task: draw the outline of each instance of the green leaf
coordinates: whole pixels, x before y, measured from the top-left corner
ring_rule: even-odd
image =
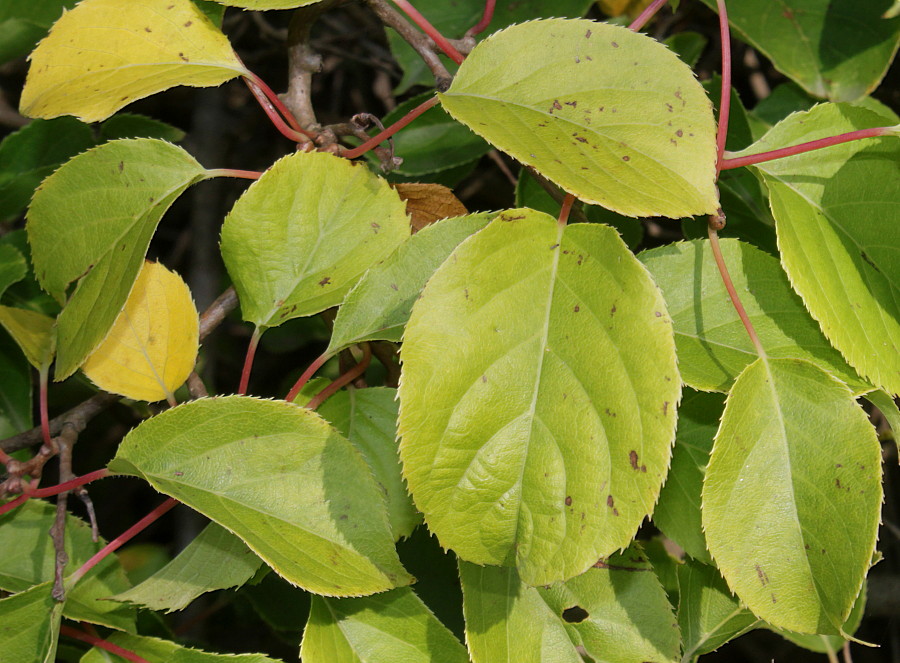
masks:
[[[779,85],[774,88],[769,96],[759,102],[750,113],[753,118],[765,124],[770,128],[793,113],[808,110],[817,103],[816,98],[811,96],[793,82],[787,82]]]
[[[25,116],[49,118],[72,114],[86,122],[102,121],[127,104],[177,85],[216,86],[236,76],[248,73],[233,51],[227,38],[191,0],[131,0],[124,5],[118,0],[84,0],[55,23],[49,34],[30,55],[31,65],[20,102],[21,111]]]
[[[0,64],[28,54],[39,40],[44,37],[52,24],[58,19],[65,9],[71,9],[77,0],[37,0],[25,2],[11,0],[0,3]]]
[[[104,140],[113,140],[127,138],[155,138],[174,143],[182,140],[185,136],[185,132],[167,123],[142,115],[130,113],[117,113],[100,125],[100,137]]]
[[[832,0],[826,3],[811,3],[806,0],[781,0],[778,4],[765,0],[743,0],[728,4],[729,23],[743,39],[763,53],[777,69],[798,83],[813,95],[839,101],[853,101],[872,91],[880,82],[892,60],[900,39],[900,19],[881,19],[889,1]],[[711,8],[716,9],[716,0],[703,0]]]
[[[693,241],[675,244],[644,252],[639,256],[661,288],[674,323],[680,370],[685,383],[698,390],[727,391],[738,375],[757,358],[757,353],[728,295],[715,263],[708,241]],[[846,382],[857,394],[870,389],[831,346],[794,292],[776,259],[752,246],[735,240],[720,240],[721,249],[732,279],[750,319],[767,354],[773,357],[790,357],[809,360]]]
[[[12,512],[0,517],[0,589],[19,593],[36,584],[53,580],[56,556],[53,543],[48,533],[55,520],[56,512],[55,506],[33,498]],[[104,600],[111,595],[127,589],[129,584],[115,555],[109,555],[68,591],[62,614],[70,619],[104,625],[116,629],[132,631],[135,627],[135,612],[133,608]],[[106,544],[105,540],[94,544],[89,524],[69,514],[66,519],[66,551],[70,557],[66,569],[69,574],[86,562]]]
[[[411,582],[396,556],[383,500],[364,460],[356,449],[314,412],[280,401],[266,401],[240,396],[195,400],[145,421],[125,437],[109,467],[112,472],[143,477],[157,489],[185,503],[239,536],[250,548],[285,579],[312,592],[338,596],[355,596],[382,591]]]
[[[866,400],[875,405],[884,417],[890,427],[893,438],[898,448],[898,456],[900,456],[900,409],[894,399],[884,391],[876,390],[865,395]]]
[[[537,181],[527,170],[522,169],[519,174],[515,194],[516,206],[529,208],[544,212],[554,217],[558,216],[561,206]],[[582,207],[587,221],[595,223],[604,223],[613,227],[617,230],[626,244],[633,249],[641,243],[644,235],[644,229],[640,222],[595,205],[587,205]]]
[[[290,9],[315,4],[323,0],[215,0],[224,5],[256,10]]]
[[[40,182],[54,171],[62,162],[95,145],[90,126],[70,117],[51,120],[35,120],[20,130],[9,135],[0,144],[0,220],[12,220],[17,218],[27,206]]]
[[[678,620],[683,639],[683,661],[693,661],[699,656],[713,651],[727,642],[758,626],[759,620],[734,597],[716,568],[688,558],[678,568],[679,595]]]
[[[427,280],[460,242],[486,225],[494,217],[493,213],[478,213],[439,221],[427,226],[404,242],[384,261],[371,267],[345,298],[336,316],[331,340],[327,352],[331,353],[357,342],[379,339],[397,341],[401,339],[413,305]]]
[[[584,663],[573,646],[561,617],[552,611],[539,591],[522,583],[514,568],[479,566],[460,561],[459,568],[463,591],[466,626],[466,639],[472,663]]]
[[[176,557],[161,569],[139,584],[110,598],[116,601],[134,604],[153,610],[163,610],[170,612],[184,609],[197,597],[207,592],[241,586],[251,578],[262,565],[262,560],[251,551],[243,541],[219,525],[213,522],[206,526],[196,538]]]
[[[784,267],[792,284],[826,336],[856,370],[875,385],[893,394],[900,393],[900,238],[895,223],[900,213],[900,187],[884,185],[896,181],[896,164],[900,155],[900,140],[888,137],[855,141],[812,152],[756,165],[768,187]],[[849,105],[822,104],[807,113],[795,113],[744,152],[752,154],[864,128],[882,126],[885,120],[877,113]]]
[[[105,638],[108,642],[140,656],[150,663],[278,663],[278,661],[262,654],[217,654],[181,646],[173,642],[156,638],[119,633],[115,633]],[[126,659],[96,647],[90,650],[80,659],[80,663],[114,663],[125,662]]]
[[[709,100],[688,66],[666,47],[648,37],[617,26],[585,20],[550,19],[513,26],[484,40],[466,59],[448,91],[438,95],[445,109],[455,118],[521,162],[534,167],[558,185],[588,203],[598,204],[628,216],[662,216],[677,217],[714,212],[719,205],[715,185],[715,126]]]
[[[3,295],[9,286],[25,278],[28,272],[27,264],[25,259],[21,252],[14,246],[10,244],[4,244],[0,246],[0,298]]]
[[[318,408],[318,412],[327,420],[357,448],[372,470],[377,485],[384,498],[394,539],[406,538],[421,521],[421,515],[415,510],[402,477],[398,452],[396,431],[398,407],[395,389],[377,387],[362,389],[352,389],[336,393]]]
[[[653,521],[665,535],[674,541],[690,555],[699,561],[710,561],[701,524],[701,495],[703,480],[714,438],[724,406],[724,397],[719,394],[689,390],[684,393],[679,407],[675,446],[668,477],[652,516]]]
[[[262,327],[276,326],[289,319],[313,314],[338,304],[370,266],[385,258],[410,235],[410,230],[404,204],[395,191],[365,167],[325,153],[295,153],[278,161],[242,195],[226,218],[222,230],[221,248],[224,261],[240,298],[243,319]]]
[[[410,588],[403,588],[368,597],[337,599],[322,597],[312,597],[309,621],[304,632],[300,654],[304,663],[357,663],[387,661],[394,663],[468,663],[469,659],[465,649],[446,627],[437,620],[433,614]]]
[[[206,177],[206,171],[185,151],[166,142],[150,139],[132,139],[106,143],[75,157],[46,179],[36,193],[29,209],[27,228],[36,277],[44,289],[66,306],[58,319],[58,356],[54,377],[60,381],[72,374],[104,338],[124,305],[144,260],[149,242],[162,216],[175,199],[190,185]],[[75,279],[80,282],[66,302],[66,289]]]
[[[683,31],[675,34],[667,38],[664,42],[683,61],[690,67],[694,67],[708,44],[708,38],[701,33],[690,31]]]
[[[597,559],[627,545],[656,500],[669,463],[680,386],[669,319],[658,289],[612,228],[588,223],[561,227],[551,217],[531,209],[505,211],[486,228],[461,243],[430,280],[415,306],[404,336],[399,428],[404,472],[416,504],[443,545],[470,562],[496,564],[516,562],[525,583],[545,584],[582,573]]]
[[[815,635],[800,634],[776,628],[771,629],[788,640],[799,646],[815,652],[835,654],[843,649],[846,640],[841,636],[819,634]],[[855,633],[860,624],[864,614],[867,596],[867,583],[864,582],[862,589],[854,604],[850,614],[842,629],[844,633],[851,635]]]
[[[4,306],[0,306],[0,324],[12,338],[22,351],[30,364],[39,370],[50,363],[55,352],[56,338],[55,322],[52,318],[33,311]]]
[[[0,383],[3,387],[0,391],[0,440],[30,429],[33,425],[32,414],[32,385],[31,368],[23,354],[8,334],[0,332]]]
[[[859,592],[874,551],[881,506],[881,451],[875,432],[848,388],[812,364],[798,359],[758,359],[738,377],[729,396],[707,469],[703,492],[703,523],[710,553],[731,588],[756,615],[776,626],[808,634],[838,634]]]
[[[64,604],[54,600],[51,595],[51,582],[47,582],[0,600],[0,642],[4,643],[0,650],[0,663],[22,663],[26,661],[37,663],[53,663],[56,659],[56,654],[61,614]]]

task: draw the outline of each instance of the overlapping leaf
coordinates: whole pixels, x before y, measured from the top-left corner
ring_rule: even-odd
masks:
[[[222,229],[222,255],[239,296],[244,319],[262,327],[276,326],[289,319],[312,314],[338,304],[370,266],[386,257],[409,236],[410,231],[404,205],[394,190],[363,166],[325,153],[296,153],[280,160],[245,192],[228,215]]]
[[[674,244],[644,252],[639,256],[661,288],[674,323],[680,370],[685,383],[697,389],[727,391],[740,372],[758,356],[728,295],[715,263],[708,240]],[[812,361],[852,386],[856,394],[869,389],[828,342],[804,308],[803,303],[791,290],[788,280],[775,258],[748,244],[735,240],[720,240],[722,252],[745,309],[767,354],[774,357],[793,357]]]
[[[4,385],[0,392],[0,438],[5,438],[29,429],[33,426],[32,411],[32,369],[21,351],[7,334],[0,333],[0,384]]]
[[[49,581],[0,600],[0,640],[4,645],[0,650],[0,663],[21,663],[26,660],[36,663],[53,663],[56,659],[56,653],[61,615],[64,603],[56,601],[51,594],[51,582]]]
[[[799,359],[759,359],[742,372],[731,391],[707,469],[703,492],[703,522],[709,551],[733,591],[757,615],[773,625],[802,633],[837,635],[857,596],[873,555],[881,508],[881,451],[875,432],[847,387],[810,363]]]
[[[896,186],[900,141],[896,136],[850,142],[802,155],[757,164],[769,189],[783,267],[824,334],[862,376],[890,393],[900,393],[900,235],[896,231],[896,221],[900,213],[900,187]],[[805,113],[793,114],[743,153],[751,154],[869,127],[884,126],[883,116],[865,109],[843,104],[823,104]]]
[[[830,656],[835,655],[844,648],[846,641],[843,636],[827,635],[821,634],[811,635],[794,633],[783,629],[772,628],[772,630],[793,643],[808,650],[828,654]],[[855,634],[863,618],[867,599],[867,583],[864,583],[860,593],[847,620],[841,630],[848,635]]]
[[[28,310],[4,306],[0,306],[0,324],[12,338],[21,349],[29,363],[39,370],[44,367],[49,365],[55,352],[56,340],[56,332],[53,319],[40,313]]]
[[[337,599],[322,597],[313,597],[300,652],[302,660],[307,663],[364,663],[386,661],[394,663],[468,663],[469,659],[465,649],[447,628],[437,620],[432,613],[410,588],[401,588],[369,597]]]
[[[463,63],[449,90],[439,95],[442,105],[452,116],[502,150],[537,170],[583,201],[598,204],[628,216],[656,215],[678,217],[714,212],[719,205],[715,185],[715,126],[710,102],[688,66],[664,46],[646,36],[613,25],[584,20],[549,19],[521,24],[497,33],[478,45]]]
[[[248,9],[258,10],[290,9],[315,4],[323,0],[215,0],[215,1],[228,6],[240,7]]]
[[[10,244],[4,244],[0,246],[0,295],[1,297],[8,287],[21,280],[27,275],[28,269],[25,259],[21,252],[14,246]]]
[[[73,158],[42,183],[29,208],[27,228],[36,277],[44,288],[65,307],[58,319],[58,339],[59,353],[55,373],[57,380],[70,376],[105,337],[124,304],[139,272],[150,240],[163,213],[187,187],[206,176],[206,171],[184,150],[159,140],[135,139],[109,142]],[[76,280],[80,280],[73,294],[66,300],[67,287]]]
[[[135,400],[156,401],[165,399],[174,400],[173,392],[184,383],[193,369],[197,357],[199,338],[199,317],[188,287],[177,274],[168,270],[161,264],[147,261],[143,266],[122,311],[116,319],[107,337],[86,360],[83,366],[84,373],[100,388]]]
[[[36,2],[0,2],[0,63],[26,55],[41,38],[45,36],[53,22],[57,20],[64,10],[73,6],[77,0],[43,0]]]
[[[563,228],[546,214],[524,209],[504,212],[487,227],[463,242],[434,274],[414,307],[404,338],[399,431],[404,472],[415,502],[442,543],[470,562],[498,564],[515,561],[525,583],[546,584],[582,573],[599,558],[627,545],[643,518],[651,511],[668,468],[680,387],[670,323],[659,291],[611,227],[582,223]]]
[[[350,443],[313,412],[288,403],[236,396],[192,401],[149,419],[126,436],[109,468],[114,472],[141,476],[159,490],[191,506],[234,533],[287,580],[312,592],[336,596],[359,596],[408,584],[411,580],[397,559],[382,497],[363,458]]]
[[[356,342],[379,339],[397,341],[401,338],[413,304],[430,276],[460,242],[487,224],[494,215],[489,213],[480,213],[445,220],[426,227],[403,243],[394,253],[381,263],[372,267],[347,296],[337,314],[328,350],[333,352]]]
[[[31,55],[31,66],[20,103],[22,113],[31,117],[51,118],[63,115],[74,115],[87,122],[103,120],[127,104],[176,85],[215,86],[247,72],[225,37],[191,0],[131,0],[124,4],[117,0],[84,0],[55,23],[49,34]]]
[[[115,633],[104,639],[114,645],[138,655],[149,663],[278,663],[276,660],[262,654],[217,654],[182,646],[174,642],[157,638],[119,633]],[[81,658],[79,663],[123,663],[127,660],[98,647],[94,647]]]

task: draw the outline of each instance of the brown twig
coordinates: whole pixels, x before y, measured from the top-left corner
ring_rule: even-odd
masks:
[[[382,364],[386,368],[385,386],[396,388],[399,384],[401,370],[400,365],[397,360],[397,346],[387,341],[377,341],[375,342],[370,342],[372,353]]]
[[[54,545],[55,555],[55,562],[54,583],[52,591],[53,598],[58,601],[65,601],[64,572],[69,560],[65,547],[65,535],[68,497],[70,493],[66,491],[57,496],[55,520],[49,532]],[[79,432],[72,426],[65,426],[57,441],[59,460],[59,478],[61,483],[75,478],[72,468],[72,450]]]
[[[302,127],[317,133],[320,128],[312,104],[312,76],[322,70],[322,58],[310,45],[311,27],[322,13],[337,4],[336,0],[328,0],[294,10],[287,33],[288,60],[288,90],[282,97],[284,102]]]

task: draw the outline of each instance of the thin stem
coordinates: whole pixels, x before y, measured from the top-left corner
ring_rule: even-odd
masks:
[[[110,471],[106,468],[102,468],[81,476],[55,485],[32,491],[27,494],[30,497],[40,498],[52,496],[65,492],[100,479],[106,478],[111,475]]]
[[[1,449],[0,450],[0,463],[6,465],[8,464],[14,459],[6,453],[6,452]]]
[[[563,201],[558,218],[558,224],[561,226],[565,226],[568,220],[569,215],[575,200],[575,196],[571,193],[567,193]]]
[[[229,177],[256,180],[260,178],[263,172],[245,170],[231,169],[215,169],[213,170],[207,171],[208,176],[213,177]]]
[[[427,19],[406,0],[393,0],[394,3],[418,26],[424,31],[447,56],[457,64],[461,64],[464,60],[464,56],[438,31],[431,24]]]
[[[0,505],[0,517],[6,513],[11,511],[27,501],[29,499],[29,495],[23,494],[10,501]]]
[[[764,349],[734,286],[723,257],[720,246],[715,222],[721,223],[721,217],[713,217],[708,225],[708,231],[712,252],[721,277],[730,298],[758,354],[762,359],[767,356]]]
[[[315,373],[332,355],[326,353],[321,355],[315,360],[310,365],[304,372],[297,381],[285,397],[285,401],[293,402],[304,386]]]
[[[897,129],[893,127],[878,127],[859,130],[774,150],[746,156],[731,158],[724,158],[720,164],[720,170],[727,170],[795,155],[861,139],[896,135]]]
[[[363,343],[364,355],[361,361],[355,366],[342,375],[316,395],[306,405],[307,409],[315,410],[319,405],[345,385],[349,384],[365,372],[371,361],[372,353],[368,343]]]
[[[375,147],[388,138],[392,136],[426,111],[440,103],[438,97],[433,97],[413,109],[402,118],[372,138],[355,148],[343,152],[341,156],[352,159],[360,156],[369,150]]]
[[[98,637],[84,632],[67,625],[60,625],[59,630],[60,634],[105,650],[109,652],[134,663],[150,663],[147,660],[137,654]]]
[[[474,35],[481,33],[488,27],[492,20],[496,4],[496,0],[486,0],[483,15],[479,22],[468,31],[467,34]]]
[[[169,498],[115,539],[101,549],[67,579],[67,588],[71,589],[82,577],[107,556],[116,550],[178,504],[180,503],[173,498]]]
[[[279,132],[291,141],[299,143],[308,143],[309,139],[308,132],[296,130],[287,125],[261,87],[259,87],[255,81],[247,77],[242,78],[270,120]]]
[[[722,75],[717,133],[717,174],[721,167],[728,130],[730,110],[732,65],[731,58],[730,33],[728,22],[727,10],[725,4],[725,0],[717,0],[722,57]]]
[[[633,31],[639,31],[669,0],[654,0],[654,2],[647,7],[629,26],[629,29]]]
[[[53,449],[53,445],[49,422],[48,409],[48,393],[49,371],[49,363],[44,363],[39,372],[39,410],[40,422],[43,444],[49,449]]]
[[[237,393],[241,395],[245,394],[249,383],[249,379],[257,347],[262,333],[260,328],[256,327],[251,337],[247,350],[238,389]]]
[[[285,105],[280,98],[261,78],[256,75],[251,73],[250,77],[252,81],[263,93],[266,97],[274,106],[292,129],[311,139],[315,139],[315,134],[302,128],[292,113]]]

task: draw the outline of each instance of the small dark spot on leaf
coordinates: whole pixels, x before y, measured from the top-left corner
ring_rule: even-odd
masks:
[[[557,99],[553,101],[552,107],[557,110],[561,110],[562,109],[562,105],[560,103],[558,99]]]
[[[372,227],[374,234],[377,234],[381,227],[377,222],[373,222],[369,225]]]
[[[560,245],[558,242],[550,247],[550,250],[553,250],[559,247]]]
[[[589,29],[588,29],[585,34],[585,38],[588,39],[591,37],[592,33],[593,32]]]
[[[189,62],[190,61],[188,57],[185,56],[183,52],[179,52],[178,55],[181,60],[185,62]]]
[[[587,143],[587,138],[586,138],[582,136],[574,135],[575,139],[579,142],[583,143]]]
[[[153,30],[149,27],[144,27],[144,31],[148,33],[151,33],[152,31]]]
[[[794,16],[794,13],[789,9],[784,9],[782,13],[783,17],[789,20],[793,20]]]
[[[124,162],[122,161],[120,161],[117,167],[119,172],[123,172],[124,168]]]
[[[580,311],[580,306],[576,305],[575,305],[573,310],[574,310],[575,314],[576,313]]]
[[[581,623],[589,617],[589,613],[583,608],[577,605],[565,609],[562,613],[562,618],[568,623]]]
[[[574,101],[570,101],[564,102],[565,104],[570,106],[574,108],[575,107],[577,107],[577,100],[572,100]]]
[[[576,64],[581,62],[581,59],[577,56],[575,56],[574,60]]]
[[[659,311],[655,311],[654,315],[656,316],[654,317],[662,317],[662,313]]]
[[[329,276],[325,276],[323,279],[318,282],[318,284],[322,287],[323,287],[331,283],[330,278]]]
[[[398,289],[398,285],[394,283],[393,283],[389,286],[395,291],[399,290]]]
[[[181,471],[175,471],[174,474],[174,476],[179,477],[183,476],[184,473]]]
[[[185,22],[184,25],[185,28],[189,27],[192,25],[192,21],[189,20]]]
[[[626,155],[625,154],[622,158],[622,160],[626,162],[629,161],[630,161],[630,156]]]
[[[633,470],[639,470],[638,459],[638,453],[634,450],[629,451],[629,459],[631,466]]]
[[[767,575],[762,569],[759,564],[755,564],[754,568],[755,568],[758,577],[760,581],[763,586],[769,584],[769,580]]]
[[[565,499],[565,502],[566,506],[571,506],[572,502],[572,500],[571,496],[567,496]]]
[[[665,417],[667,414],[669,403],[668,401],[665,401],[663,404],[662,410]]]
[[[339,520],[346,520],[348,519],[348,515],[346,514],[342,514],[339,516]]]
[[[609,408],[605,408],[605,413],[606,415],[614,418],[617,416],[615,412],[611,411]]]
[[[488,382],[487,381],[487,379],[486,375],[482,375],[481,377],[481,381],[484,383]]]
[[[617,311],[617,307],[614,305],[613,305],[610,310],[610,316],[611,316],[615,315]]]
[[[613,48],[618,48],[619,46],[617,42],[613,41],[611,44]]]
[[[469,293],[467,288],[464,288],[464,297],[467,301],[469,298]]]
[[[773,603],[777,603],[777,601],[776,597],[773,592],[771,595],[771,598]]]

